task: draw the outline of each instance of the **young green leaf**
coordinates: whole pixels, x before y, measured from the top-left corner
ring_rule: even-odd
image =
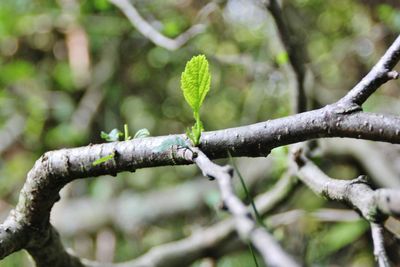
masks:
[[[200,108],[210,88],[211,76],[209,72],[208,61],[204,55],[199,55],[194,57],[187,63],[184,71],[181,77],[181,88],[183,92],[186,101],[192,109],[195,121],[195,125],[191,128],[191,132],[188,130],[187,135],[195,146],[199,144],[200,142],[201,133],[203,129],[202,123],[200,119]]]
[[[210,88],[211,74],[210,76],[208,62],[204,55],[199,55],[194,57],[187,63],[184,71],[181,77],[181,88],[183,92],[185,100],[190,106],[194,112],[194,113],[198,113],[206,95]]]

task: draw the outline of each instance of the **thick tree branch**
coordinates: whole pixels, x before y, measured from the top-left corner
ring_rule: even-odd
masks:
[[[75,179],[109,174],[113,175],[122,171],[133,171],[139,168],[192,163],[187,158],[186,151],[176,146],[172,146],[164,151],[159,151],[164,141],[179,138],[185,139],[185,135],[173,135],[161,137],[152,137],[127,141],[93,145],[85,147],[60,150],[46,153],[37,161],[32,169],[22,190],[18,204],[13,214],[17,219],[17,224],[28,225],[38,229],[46,229],[51,208],[59,197],[58,191],[66,184]],[[227,148],[233,156],[260,156],[267,155],[272,148],[313,138],[334,136],[341,137],[354,137],[398,143],[400,142],[400,118],[393,116],[385,116],[370,113],[354,112],[347,114],[342,108],[338,109],[334,104],[324,108],[279,119],[242,127],[203,133],[201,148],[208,156],[214,158],[225,157]],[[26,244],[16,247],[8,246],[4,243],[0,245],[1,258],[25,246]],[[94,167],[93,163],[97,159],[114,154],[114,158]]]
[[[47,153],[40,158],[29,173],[28,178],[22,190],[15,213],[20,223],[40,228],[47,224],[51,208],[58,199],[58,191],[67,183],[75,179],[109,174],[113,175],[122,171],[132,171],[139,168],[192,163],[186,159],[183,150],[174,146],[164,151],[158,150],[167,139],[185,138],[184,134],[160,137],[152,137],[127,141],[102,144],[78,148],[64,149]],[[203,133],[201,149],[211,158],[225,157],[227,148],[233,156],[260,156],[267,155],[272,148],[313,138],[334,136],[341,137],[352,137],[396,143],[400,143],[400,118],[393,116],[384,116],[370,113],[354,112],[347,114],[343,108],[332,105],[324,108],[279,119],[242,127]],[[93,162],[98,159],[112,154],[116,156],[102,164],[94,166]],[[16,250],[10,249],[2,250],[4,243],[0,247],[3,252],[0,256],[4,257]]]
[[[107,225],[112,227],[127,234],[132,234],[142,227],[151,223],[192,213],[205,208],[206,204],[204,200],[210,192],[217,189],[216,184],[211,183],[202,177],[196,177],[186,182],[166,188],[151,190],[147,192],[140,193],[129,190],[124,191],[121,195],[114,198],[101,200],[89,197],[66,199],[56,204],[52,211],[51,218],[52,223],[62,235],[72,235],[78,233],[95,233],[101,228]],[[259,182],[270,178],[272,171],[272,162],[271,158],[248,159],[244,158],[238,162],[239,167],[246,175],[246,183],[250,190]],[[93,218],[99,218],[94,221]]]
[[[177,144],[163,149],[166,141],[170,142],[180,138],[185,140],[185,135],[172,135],[170,136],[154,137],[61,150],[45,153],[35,164],[33,168],[28,174],[27,180],[21,192],[17,207],[10,214],[7,219],[0,227],[0,259],[20,249],[27,248],[38,263],[46,262],[45,255],[52,253],[55,257],[59,253],[59,261],[52,262],[52,266],[83,266],[75,258],[64,251],[56,232],[49,224],[50,209],[59,198],[59,190],[66,184],[75,179],[109,174],[114,175],[123,171],[132,171],[139,168],[192,163],[190,149],[183,149]],[[226,157],[228,149],[233,156],[266,156],[272,148],[320,137],[349,137],[396,143],[400,143],[400,117],[361,112],[360,105],[382,84],[388,80],[397,77],[397,73],[390,72],[400,57],[400,37],[395,42],[374,68],[351,92],[338,102],[320,109],[278,119],[241,127],[203,133],[200,148],[210,159]],[[350,182],[342,181],[330,189],[322,192],[334,199],[345,201],[355,207],[370,221],[379,221],[384,214],[399,215],[398,205],[393,205],[394,201],[398,202],[397,191],[384,189],[374,191],[360,179]],[[301,172],[316,169],[306,162],[302,165]],[[98,165],[93,164],[97,159],[111,156],[112,158]],[[317,181],[309,180],[309,187],[321,186]],[[255,238],[255,246],[269,239],[268,235],[263,240]],[[75,264],[64,265],[66,257]],[[323,186],[330,185],[328,176],[323,178],[329,182]],[[245,212],[242,207],[238,212]]]

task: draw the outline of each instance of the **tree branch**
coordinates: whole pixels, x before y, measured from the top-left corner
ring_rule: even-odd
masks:
[[[324,173],[311,161],[302,154],[301,149],[294,152],[294,159],[299,169],[298,172],[299,179],[309,187],[313,191],[317,194],[325,197],[329,199],[345,203],[349,205],[360,212],[364,218],[371,222],[380,222],[389,215],[395,216],[395,217],[400,215],[400,190],[390,189],[381,189],[373,190],[367,182],[365,176],[359,176],[358,178],[351,180],[338,180],[329,177]]]
[[[112,3],[118,7],[125,15],[136,29],[152,42],[158,46],[162,47],[169,50],[176,50],[182,46],[192,38],[197,35],[203,32],[205,28],[205,26],[201,24],[197,24],[192,26],[186,31],[174,39],[169,38],[165,36],[152,27],[138,12],[134,6],[127,0],[108,0]]]
[[[28,174],[27,180],[21,192],[17,207],[13,213],[16,217],[18,224],[29,225],[38,229],[46,229],[51,208],[59,198],[59,190],[66,184],[75,179],[109,174],[114,175],[119,172],[130,171],[140,168],[170,165],[190,164],[185,151],[174,146],[164,151],[159,150],[164,141],[179,138],[185,139],[184,134],[159,137],[152,137],[127,141],[101,144],[84,147],[60,150],[46,153],[36,162],[34,167]],[[233,156],[266,156],[272,148],[313,138],[334,136],[339,137],[355,137],[396,143],[400,143],[400,118],[393,116],[385,116],[370,113],[356,112],[348,114],[343,114],[343,110],[331,105],[324,108],[279,119],[247,126],[203,133],[201,148],[209,157],[214,159],[226,156],[226,148],[230,151]],[[27,244],[16,247],[7,246],[3,242],[0,246],[1,259]],[[94,166],[93,162],[98,159],[114,154],[113,158],[99,165]]]
[[[50,211],[55,202],[59,200],[59,190],[65,185],[75,179],[97,176],[107,174],[114,175],[123,171],[134,171],[139,168],[193,163],[189,149],[183,149],[178,144],[165,148],[165,144],[179,138],[187,141],[185,135],[169,135],[171,136],[152,137],[121,142],[93,145],[78,148],[66,149],[45,153],[35,164],[28,176],[20,195],[17,206],[0,227],[0,259],[22,248],[28,248],[37,263],[45,262],[46,253],[59,254],[59,261],[52,262],[53,266],[66,266],[63,259],[68,258],[78,266],[83,266],[75,258],[64,251],[56,231],[49,224]],[[321,137],[348,137],[396,143],[400,143],[400,117],[361,112],[360,105],[382,84],[391,78],[397,78],[397,73],[389,72],[400,58],[400,36],[370,73],[347,95],[336,103],[320,109],[278,119],[241,127],[202,133],[200,149],[211,159],[226,157],[228,151],[234,156],[267,156],[270,150],[276,147]],[[341,181],[331,189],[322,192],[335,199],[345,201],[358,209],[364,217],[373,222],[380,221],[381,216],[389,214],[399,215],[399,205],[390,204],[398,201],[398,191],[383,189],[374,191],[360,179],[351,182]],[[257,238],[252,235],[257,248],[262,243],[269,240],[269,236]],[[235,207],[239,202],[229,197],[228,206],[236,214]],[[302,165],[301,172],[316,169],[306,162]],[[97,160],[106,157],[111,158],[100,164],[92,164]],[[320,186],[317,181],[309,180],[310,186]],[[238,208],[237,214],[247,214],[243,208]],[[229,190],[224,189],[224,196],[229,195]],[[328,182],[325,186],[329,185],[330,177],[324,177]],[[249,223],[244,217],[243,222]]]
[[[372,236],[374,247],[374,253],[377,263],[378,261],[379,267],[390,267],[389,261],[385,251],[384,242],[383,231],[384,231],[383,227],[379,224],[374,223],[370,223],[371,227]]]
[[[385,218],[389,215],[397,217],[400,215],[400,190],[388,189],[381,189],[373,190],[367,182],[365,176],[360,176],[356,179],[352,180],[339,180],[330,178],[324,173],[311,161],[302,155],[301,149],[297,149],[294,153],[294,159],[299,169],[298,173],[299,179],[309,187],[313,191],[317,194],[332,200],[343,202],[357,210],[366,220],[370,222],[374,246],[374,253],[378,262],[380,267],[390,266],[384,247],[382,223]]]
[[[55,201],[59,198],[58,191],[66,184],[75,179],[109,174],[114,175],[122,171],[133,171],[139,168],[183,164],[190,164],[184,154],[183,150],[174,146],[164,151],[158,151],[164,141],[179,138],[185,139],[184,134],[159,137],[152,137],[127,141],[92,145],[85,147],[60,150],[46,153],[36,162],[34,167],[28,174],[27,180],[22,190],[16,210],[17,217],[22,223],[40,228],[47,223],[50,211]],[[334,104],[324,108],[283,118],[247,126],[203,133],[201,148],[210,158],[226,157],[226,148],[230,151],[233,156],[266,156],[272,148],[319,137],[352,137],[396,143],[400,143],[400,118],[390,115],[384,116],[372,113],[354,112],[345,115],[342,106],[339,110]],[[93,162],[98,159],[112,154],[116,156],[102,164],[94,166]],[[9,250],[0,255],[3,258],[15,250]]]
[[[235,229],[234,218],[228,218],[214,225],[194,233],[190,236],[181,240],[168,243],[153,248],[148,252],[136,259],[122,263],[112,264],[99,263],[87,261],[83,261],[87,267],[173,267],[185,265],[189,265],[201,257],[210,256],[208,257],[218,258],[240,246],[237,237],[234,233]],[[263,215],[267,213],[282,201],[292,192],[295,187],[295,180],[293,176],[285,174],[272,189],[256,198],[255,201],[258,211]]]
[[[117,229],[128,235],[151,223],[192,213],[205,208],[206,204],[204,200],[209,193],[217,189],[215,184],[208,181],[202,177],[196,177],[186,182],[173,186],[141,193],[136,192],[126,191],[119,196],[114,198],[101,200],[88,197],[69,199],[64,199],[53,207],[51,217],[52,223],[62,235],[71,235],[82,232],[89,233],[97,232],[101,228],[107,225]],[[244,158],[239,161],[239,167],[246,175],[246,183],[249,188],[253,188],[258,182],[263,181],[271,177],[272,169],[272,161],[270,158],[264,159],[246,159]],[[93,218],[99,218],[94,221]]]
[[[268,232],[264,228],[257,226],[247,208],[236,195],[232,184],[233,168],[229,166],[222,167],[214,163],[200,150],[196,148],[190,148],[194,151],[193,160],[202,171],[203,175],[212,179],[216,179],[218,183],[224,205],[233,216],[236,230],[243,241],[249,240],[260,253],[268,266],[279,266],[292,267],[299,266],[280,246]]]

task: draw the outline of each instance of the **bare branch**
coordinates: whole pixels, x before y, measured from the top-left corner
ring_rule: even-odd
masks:
[[[203,32],[205,28],[205,26],[201,24],[197,24],[192,26],[186,31],[174,39],[169,38],[165,36],[152,27],[138,12],[134,6],[127,0],[108,0],[112,3],[118,7],[125,15],[136,29],[141,33],[147,38],[155,44],[166,49],[171,50],[176,50],[182,46],[192,38],[197,35]]]
[[[386,253],[384,245],[384,238],[383,233],[384,229],[383,228],[380,224],[372,223],[371,224],[371,230],[374,247],[374,254],[377,261],[379,265],[379,267],[388,267],[390,266],[388,258],[386,254]]]
[[[374,191],[367,182],[365,176],[361,176],[353,180],[339,180],[330,178],[324,173],[313,163],[305,157],[300,149],[294,152],[294,159],[299,168],[298,175],[301,181],[306,184],[309,188],[317,194],[332,200],[343,202],[349,205],[358,211],[364,218],[370,222],[374,246],[374,253],[377,261],[380,267],[385,267],[390,266],[384,247],[383,234],[383,229],[380,223],[389,215],[397,217],[400,215],[400,190],[388,189],[378,189]]]
[[[185,151],[174,146],[164,151],[158,150],[166,140],[180,138],[185,139],[185,135],[172,135],[161,137],[152,137],[127,141],[102,144],[78,148],[64,149],[47,153],[37,161],[33,169],[29,172],[27,180],[22,190],[18,204],[14,213],[20,223],[33,226],[41,230],[47,224],[50,210],[54,203],[59,197],[58,192],[67,183],[75,179],[109,174],[114,175],[119,172],[126,171],[133,171],[138,168],[183,164],[190,164]],[[242,127],[222,130],[213,132],[203,133],[201,149],[213,159],[226,156],[226,149],[230,149],[232,156],[258,156],[267,155],[272,148],[313,138],[326,136],[355,137],[396,143],[400,143],[400,118],[389,115],[385,117],[377,114],[358,112],[343,114],[343,110],[333,105],[324,108],[279,119]],[[12,246],[7,249],[2,249],[6,244],[0,244],[0,250],[2,258],[20,248]],[[114,155],[113,159],[99,165],[94,166],[93,161],[110,155]]]
[[[234,217],[236,231],[237,231],[242,240],[246,241],[249,240],[261,254],[266,264],[270,266],[284,266],[288,267],[293,266],[299,266],[280,246],[268,232],[263,228],[255,226],[257,225],[246,207],[236,195],[232,183],[233,169],[229,166],[222,167],[210,161],[206,155],[197,148],[192,148],[195,154],[193,156],[193,160],[202,171],[204,176],[217,180],[224,205]]]
[[[304,156],[300,149],[294,153],[294,159],[298,166],[298,175],[301,181],[305,183],[309,188],[317,194],[325,197],[329,199],[346,203],[360,212],[364,218],[371,222],[381,222],[387,215],[400,216],[400,211],[399,205],[400,199],[400,190],[390,189],[381,189],[373,190],[367,182],[365,175],[352,180],[338,180],[329,177],[324,173],[311,161]]]
[[[65,251],[56,232],[49,223],[50,211],[55,202],[59,200],[59,190],[66,184],[76,179],[109,174],[114,175],[123,171],[133,171],[138,168],[172,165],[189,164],[193,163],[192,154],[189,149],[183,149],[178,144],[164,149],[166,141],[170,142],[179,138],[186,141],[185,135],[173,135],[169,136],[153,137],[55,151],[45,153],[34,165],[21,192],[17,206],[0,227],[0,259],[22,248],[27,249],[38,263],[45,267],[48,262],[47,253],[52,253],[51,265],[59,267],[66,266],[83,266],[79,260]],[[395,143],[400,143],[400,117],[361,112],[360,105],[380,84],[398,75],[387,74],[400,58],[399,54],[400,38],[398,38],[382,59],[359,85],[340,101],[320,109],[266,122],[235,128],[203,133],[201,140],[201,157],[196,157],[196,164],[202,159],[226,157],[228,149],[233,156],[266,156],[272,148],[320,137],[351,137]],[[305,182],[315,191],[333,199],[347,202],[359,210],[368,221],[377,222],[386,215],[399,215],[399,207],[392,203],[399,203],[397,191],[385,189],[373,191],[362,178],[351,181],[336,181],[326,176],[309,161],[298,158],[298,163]],[[221,187],[225,201],[231,212],[240,217],[240,233],[249,237],[266,258],[270,258],[270,250],[266,251],[262,250],[265,243],[270,243],[275,248],[274,253],[281,253],[282,258],[278,264],[283,264],[284,254],[267,232],[254,228],[242,203],[230,195],[234,193],[229,185],[229,169],[208,169],[207,164],[205,173],[212,176],[221,175]],[[92,164],[97,160],[106,157],[110,159],[100,164]],[[320,177],[319,181],[307,176],[316,174]]]
[[[28,177],[23,189],[15,213],[22,224],[33,225],[40,229],[48,221],[50,209],[58,198],[58,191],[67,183],[75,179],[109,174],[114,175],[119,172],[126,171],[133,171],[138,168],[183,164],[191,164],[184,151],[174,146],[164,151],[158,150],[166,140],[178,138],[186,139],[185,135],[173,135],[161,137],[152,137],[127,141],[102,144],[78,148],[64,149],[47,153],[37,161],[33,169],[29,172]],[[213,132],[203,133],[201,149],[213,159],[226,156],[226,149],[230,149],[232,156],[258,156],[267,155],[272,148],[313,138],[334,136],[341,137],[354,137],[398,143],[400,142],[400,118],[393,116],[385,116],[370,113],[356,112],[344,115],[342,110],[333,105],[324,108],[279,119],[242,127],[227,129]],[[94,167],[93,162],[98,159],[113,154],[114,158]],[[5,257],[15,250],[1,250],[3,243],[0,247],[1,257]]]

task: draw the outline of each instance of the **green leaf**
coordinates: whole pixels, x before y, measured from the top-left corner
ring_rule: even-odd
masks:
[[[135,139],[138,138],[144,138],[150,135],[150,131],[149,133],[148,129],[144,128],[139,130],[135,133],[135,134],[133,138]]]
[[[108,155],[98,159],[91,164],[94,166],[96,166],[100,164],[108,161],[109,160],[113,159],[115,155],[115,153],[112,153]]]
[[[353,243],[361,237],[369,228],[369,224],[363,220],[358,220],[360,221],[338,223],[319,233],[314,235],[314,237],[308,245],[306,256],[308,262],[314,262],[323,260],[334,253]]]
[[[186,65],[185,69],[181,77],[181,88],[183,92],[185,100],[190,106],[195,114],[199,112],[201,106],[210,88],[211,74],[210,76],[208,62],[204,55],[199,55],[193,57]]]
[[[120,137],[124,136],[123,135],[123,133],[117,129],[113,129],[110,133],[106,133],[103,131],[101,131],[101,138],[109,142],[119,141]]]

